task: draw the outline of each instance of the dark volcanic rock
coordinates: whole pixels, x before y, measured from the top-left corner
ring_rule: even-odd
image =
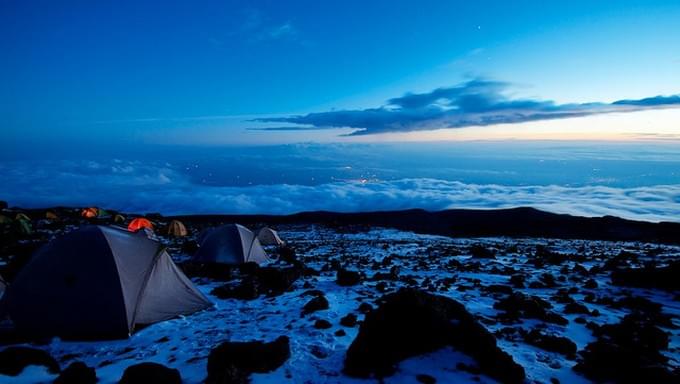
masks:
[[[304,305],[303,310],[303,314],[308,314],[316,311],[328,309],[329,308],[329,304],[325,296],[318,296],[313,298]]]
[[[491,259],[495,259],[495,252],[492,250],[487,248],[480,244],[475,244],[470,247],[469,251],[470,255],[474,258]]]
[[[674,262],[666,267],[656,268],[621,268],[613,270],[611,276],[612,282],[616,285],[649,288],[654,288],[677,291],[680,290],[680,279],[677,277],[680,276],[680,262]]]
[[[668,348],[669,337],[666,333],[637,313],[625,316],[619,324],[606,324],[596,329],[594,333],[599,338],[594,342],[588,344],[584,350],[579,352],[582,358],[574,369],[592,380],[601,381],[627,383],[675,383],[680,382],[680,375],[677,370],[673,371],[667,365],[668,358],[659,352]]]
[[[565,337],[555,336],[543,334],[538,330],[535,329],[525,333],[523,335],[525,342],[547,351],[556,352],[564,355],[570,357],[574,356],[577,350],[576,344],[572,341]]]
[[[226,284],[215,288],[211,291],[211,294],[221,299],[226,299],[233,298],[243,300],[253,300],[259,297],[258,284],[253,280],[255,279],[249,277],[244,279],[237,285]]]
[[[254,300],[262,294],[270,296],[278,296],[289,290],[295,281],[301,276],[302,270],[297,267],[293,266],[284,268],[268,267],[259,268],[254,267],[249,276],[245,276],[238,285],[228,284],[217,287],[210,292],[221,299],[234,298],[244,300]]]
[[[561,316],[549,310],[552,306],[550,303],[538,297],[526,295],[520,292],[516,292],[506,298],[498,301],[494,305],[494,309],[505,310],[504,316],[512,319],[523,318],[533,318],[556,324],[563,325],[568,324],[568,320]]]
[[[484,373],[502,382],[511,383],[521,383],[525,376],[523,368],[513,361],[512,357],[497,347],[495,337],[476,321],[463,305],[454,300],[412,289],[402,289],[397,292],[384,296],[379,307],[367,315],[356,338],[349,347],[346,357],[344,371],[350,376],[367,377],[372,374],[381,377],[394,373],[395,365],[403,359],[451,346],[475,358]]]
[[[124,372],[122,377],[119,382],[121,384],[181,384],[182,380],[179,371],[176,369],[169,368],[161,364],[150,362],[145,362],[128,367]]]
[[[287,361],[290,356],[289,338],[285,336],[281,336],[272,342],[266,343],[261,341],[243,342],[225,342],[212,349],[209,355],[207,364],[208,376],[205,383],[212,384],[235,383],[247,383],[251,373],[266,373],[275,370]]]
[[[346,270],[347,269],[338,269],[336,277],[336,283],[341,286],[351,286],[359,284],[361,281],[361,276],[359,272]]]
[[[15,376],[21,373],[26,366],[33,365],[39,365],[47,367],[50,373],[57,373],[61,370],[57,362],[50,354],[45,351],[38,349],[26,347],[9,347],[0,352],[0,374]]]
[[[63,370],[54,382],[54,384],[93,384],[97,382],[97,376],[94,368],[88,367],[84,362],[75,362],[70,364],[67,368]]]
[[[328,329],[332,327],[332,325],[329,321],[322,319],[318,319],[320,320],[316,320],[314,324],[314,328],[319,329]]]
[[[573,302],[565,305],[564,312],[566,314],[590,314],[590,312],[586,306],[582,304]]]
[[[355,314],[351,313],[340,319],[340,324],[343,326],[348,327],[352,327],[356,326],[357,322],[357,317]]]

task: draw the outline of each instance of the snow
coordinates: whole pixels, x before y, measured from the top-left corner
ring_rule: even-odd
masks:
[[[339,319],[352,311],[362,317],[356,310],[361,301],[373,304],[382,294],[375,289],[376,282],[367,281],[354,287],[342,287],[335,284],[335,272],[324,272],[319,276],[306,279],[314,288],[323,291],[331,307],[302,317],[302,307],[311,297],[302,295],[304,279],[297,280],[293,290],[276,297],[261,297],[251,301],[232,299],[221,300],[209,294],[220,283],[203,278],[193,279],[198,288],[216,304],[213,308],[191,315],[152,325],[136,332],[127,340],[92,342],[75,342],[56,339],[42,347],[55,357],[64,368],[73,361],[81,361],[96,368],[100,383],[117,383],[125,368],[134,364],[151,361],[179,369],[185,383],[200,383],[206,378],[207,356],[212,348],[224,341],[273,340],[282,334],[290,337],[291,357],[282,367],[271,373],[251,375],[254,383],[372,383],[377,381],[349,378],[342,373],[345,352],[358,332],[358,327],[349,328],[339,325]],[[329,259],[338,259],[344,267],[372,275],[376,272],[388,273],[392,265],[400,266],[400,275],[412,275],[420,284],[428,277],[435,282],[444,277],[457,277],[449,289],[441,288],[436,293],[458,300],[472,313],[482,319],[493,319],[499,311],[493,309],[495,296],[480,289],[491,284],[507,284],[511,275],[497,273],[495,269],[512,268],[527,275],[527,282],[547,271],[559,278],[563,266],[573,267],[577,262],[569,259],[562,265],[535,267],[526,261],[537,245],[545,245],[555,252],[574,255],[580,264],[590,269],[624,250],[644,254],[645,250],[659,247],[655,244],[549,239],[519,239],[497,238],[457,239],[384,229],[348,232],[321,226],[293,225],[277,228],[281,237],[297,249],[299,257],[310,267],[320,271]],[[385,383],[413,383],[417,374],[427,374],[444,383],[494,383],[491,378],[474,375],[456,368],[457,363],[473,363],[468,356],[449,348],[404,360],[395,375],[386,379]],[[571,369],[575,362],[557,353],[548,352],[519,341],[498,338],[498,344],[526,369],[529,382],[548,382],[552,378],[571,383],[589,382]],[[552,310],[570,320],[567,326],[548,324],[544,331],[569,338],[576,343],[579,350],[595,339],[588,328],[573,321],[578,316],[562,314],[563,305],[554,303],[556,288],[524,288],[519,291],[553,302]],[[592,292],[616,297],[627,291],[663,304],[664,311],[675,316],[674,323],[679,326],[680,305],[669,293],[652,290],[634,290],[612,286],[606,274],[595,276],[599,287]],[[28,367],[17,377],[0,376],[0,382],[15,383],[51,382],[55,377],[41,367]],[[590,310],[597,309],[602,315],[587,320],[600,324],[618,321],[628,311],[595,304],[584,303]],[[467,248],[475,243],[499,250],[496,259],[471,259]],[[676,368],[680,366],[680,336],[676,330],[668,330],[672,334],[670,347],[666,354]],[[464,264],[480,263],[478,271],[458,271],[446,265],[452,259]],[[661,246],[663,252],[656,257],[661,260],[677,258],[680,253],[679,247]],[[560,287],[581,286],[585,277],[566,276],[567,282],[560,282]],[[327,319],[334,327],[319,331],[312,326],[316,319]],[[492,333],[507,326],[493,321],[482,322]],[[529,329],[542,323],[537,320],[524,320],[514,325]],[[370,266],[392,255],[393,263],[374,270]],[[404,286],[403,282],[389,282],[389,290]],[[573,298],[582,303],[583,294],[581,289]],[[347,332],[345,336],[333,335],[339,328]],[[178,261],[187,255],[173,254]],[[457,290],[462,285],[469,289]]]

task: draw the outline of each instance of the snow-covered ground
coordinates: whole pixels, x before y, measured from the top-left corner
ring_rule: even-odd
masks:
[[[589,269],[601,265],[624,250],[643,255],[658,248],[657,260],[680,257],[680,248],[651,244],[572,240],[487,238],[481,239],[457,239],[384,229],[343,231],[321,226],[300,225],[279,228],[280,236],[296,249],[299,258],[308,266],[322,272],[319,276],[296,280],[293,290],[276,297],[260,297],[254,300],[222,299],[210,295],[211,290],[222,283],[203,278],[194,278],[194,282],[215,304],[214,308],[188,316],[152,325],[138,331],[126,340],[99,342],[69,342],[55,339],[47,345],[36,347],[45,349],[65,367],[73,361],[82,361],[95,368],[101,383],[116,383],[127,366],[148,361],[157,362],[179,370],[185,383],[200,383],[206,378],[207,357],[211,349],[223,341],[273,340],[282,334],[290,337],[291,357],[283,366],[270,374],[253,374],[253,383],[371,383],[377,380],[364,380],[347,377],[342,372],[345,353],[358,331],[358,327],[343,327],[338,321],[349,313],[356,313],[360,320],[364,317],[357,309],[362,302],[373,304],[383,293],[376,289],[377,281],[364,280],[362,284],[344,288],[336,284],[336,273],[327,266],[331,260],[336,260],[345,268],[362,272],[369,277],[378,272],[388,273],[393,266],[398,266],[400,276],[412,276],[418,285],[459,301],[493,333],[509,326],[494,319],[499,313],[493,306],[499,296],[483,288],[493,284],[507,284],[513,273],[524,274],[527,285],[549,272],[556,280],[556,287],[522,288],[517,290],[552,302],[552,311],[570,320],[566,326],[525,319],[510,326],[528,329],[540,326],[544,333],[564,336],[575,342],[579,350],[595,339],[587,325],[574,320],[581,315],[563,313],[564,305],[556,302],[553,297],[560,288],[578,287],[578,292],[570,296],[590,310],[598,309],[600,316],[585,316],[589,322],[600,324],[616,322],[629,311],[583,301],[587,293],[617,297],[630,293],[662,304],[664,312],[672,314],[674,324],[680,327],[680,303],[669,293],[656,290],[632,289],[612,286],[608,272],[586,276],[572,272],[577,264]],[[554,377],[563,383],[590,382],[572,370],[575,360],[497,334],[499,346],[510,354],[526,370],[528,382],[547,383]],[[471,363],[471,358],[447,348],[403,361],[395,375],[386,379],[385,383],[413,383],[417,374],[428,374],[442,383],[495,382],[491,379],[458,370],[456,366],[458,362]],[[0,376],[0,382],[15,383],[51,382],[55,377],[40,367],[30,367],[17,377]],[[324,292],[331,308],[301,317],[302,307],[311,298],[302,294],[310,288]],[[536,266],[532,262],[537,245],[569,257],[561,264]],[[680,335],[676,329],[663,329],[672,335],[670,349],[664,352],[673,367],[680,367]],[[475,243],[497,251],[495,259],[472,259],[469,250]],[[327,319],[334,327],[325,330],[313,328],[316,319]],[[403,281],[388,281],[387,293],[407,284]],[[582,285],[591,277],[596,280],[598,288],[586,289]],[[456,278],[448,288],[441,280]],[[175,252],[174,257],[180,260],[187,256]],[[340,328],[346,332],[344,336],[334,335]],[[393,260],[389,263],[381,263],[387,257]]]

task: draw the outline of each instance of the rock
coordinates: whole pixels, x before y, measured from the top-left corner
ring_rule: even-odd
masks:
[[[579,303],[572,302],[565,305],[564,312],[566,314],[590,314],[590,312],[588,308],[584,305]]]
[[[278,250],[279,260],[290,264],[294,264],[297,260],[297,258],[296,251],[292,248],[288,246],[281,246]]]
[[[504,316],[511,319],[524,318],[535,318],[547,322],[562,325],[568,324],[568,320],[548,310],[552,305],[548,302],[538,297],[526,295],[520,292],[516,292],[506,298],[498,301],[494,304],[494,309],[505,310]]]
[[[619,324],[606,324],[594,330],[597,340],[587,345],[585,349],[579,352],[581,359],[573,369],[594,381],[611,382],[638,383],[644,382],[657,383],[673,383],[680,382],[680,375],[678,371],[668,366],[668,358],[659,351],[669,348],[669,336],[647,319],[636,314],[626,315]]]
[[[302,268],[297,265],[290,267],[279,268],[271,267],[261,267],[257,269],[256,274],[257,281],[260,286],[260,291],[270,296],[275,296],[280,295],[289,290],[290,290],[294,282],[302,276]]]
[[[417,376],[416,374],[416,379],[419,383],[428,384],[434,384],[436,383],[436,379],[433,377],[429,375],[425,374],[418,374]]]
[[[516,288],[524,288],[525,279],[524,275],[518,274],[514,274],[516,275],[512,275],[510,279],[510,283]]]
[[[27,347],[8,347],[0,352],[0,374],[11,376],[15,376],[21,373],[26,366],[33,365],[38,365],[47,367],[48,371],[55,374],[59,372],[60,368],[58,363],[50,354],[43,350]]]
[[[478,244],[477,244],[470,246],[469,252],[472,257],[472,258],[481,259],[495,259],[495,252],[492,250],[487,248],[482,245]]]
[[[585,284],[584,282],[584,288],[589,289],[594,289],[598,288],[598,284],[595,279],[590,278],[592,279],[587,280]]]
[[[343,326],[348,327],[352,327],[356,326],[357,322],[357,317],[354,313],[350,313],[340,319],[340,324]]]
[[[175,369],[169,368],[161,364],[149,362],[142,363],[130,366],[125,370],[122,377],[119,382],[121,384],[181,384],[182,381],[179,370]]]
[[[259,297],[258,285],[253,278],[250,277],[243,279],[238,285],[226,284],[215,288],[209,293],[221,299],[231,299],[229,298],[244,300],[253,300]]]
[[[366,302],[359,304],[358,310],[359,312],[364,314],[368,313],[373,310],[373,306],[368,303],[364,303]]]
[[[612,271],[611,276],[613,284],[624,286],[648,288],[655,288],[676,291],[680,290],[680,279],[676,278],[680,275],[680,260],[670,264],[666,267],[646,268],[619,268]]]
[[[93,384],[97,382],[97,378],[95,369],[87,366],[84,362],[72,362],[67,368],[63,370],[54,382],[54,384]]]
[[[555,336],[543,334],[539,330],[535,329],[529,332],[524,332],[523,337],[527,343],[547,351],[560,353],[568,357],[573,357],[577,351],[577,347],[574,342],[565,337]]]
[[[346,336],[346,332],[342,329],[337,330],[334,334],[335,336],[340,337]]]
[[[322,319],[318,319],[320,320],[316,320],[314,324],[314,328],[319,329],[328,329],[332,327],[332,325],[329,321]]]
[[[265,373],[273,371],[285,363],[290,357],[289,339],[285,336],[281,336],[268,344],[261,341],[241,342],[225,342],[212,349],[208,357],[207,369],[209,374],[205,383],[212,384],[235,383],[247,383],[251,373]]]
[[[484,373],[500,381],[510,383],[522,383],[525,376],[524,369],[497,346],[495,337],[476,321],[463,305],[452,299],[427,293],[414,289],[403,288],[397,292],[384,296],[378,308],[368,314],[360,327],[358,335],[348,349],[343,370],[350,376],[367,377],[373,374],[379,377],[391,375],[395,370],[395,365],[402,360],[450,346],[473,357],[478,363]]]
[[[359,284],[361,281],[361,276],[359,272],[346,270],[347,269],[338,269],[336,276],[336,283],[341,286],[351,286]]]
[[[313,298],[304,305],[303,310],[303,315],[311,313],[316,311],[328,309],[329,308],[329,304],[325,296],[318,296]]]

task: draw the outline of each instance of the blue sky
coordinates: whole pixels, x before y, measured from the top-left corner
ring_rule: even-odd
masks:
[[[288,213],[316,209],[351,211],[374,209],[535,206],[542,209],[592,216],[611,214],[635,219],[678,221],[680,196],[680,4],[677,0],[533,2],[525,1],[163,1],[6,1],[0,1],[0,184],[0,199],[22,206],[97,205],[116,209],[173,213]]]
[[[307,113],[378,108],[407,93],[428,93],[438,88],[453,87],[478,79],[507,83],[502,91],[507,99],[550,101],[558,105],[646,98],[680,94],[680,4],[676,1],[588,1],[548,2],[537,7],[534,2],[480,1],[346,1],[338,2],[294,1],[194,2],[86,1],[29,1],[2,1],[0,16],[0,123],[7,138],[18,140],[108,140],[245,144],[332,140],[346,130],[257,133],[246,128],[264,126],[279,128],[281,124],[257,124],[248,120],[264,117],[284,118]],[[668,116],[657,124],[668,132]]]

